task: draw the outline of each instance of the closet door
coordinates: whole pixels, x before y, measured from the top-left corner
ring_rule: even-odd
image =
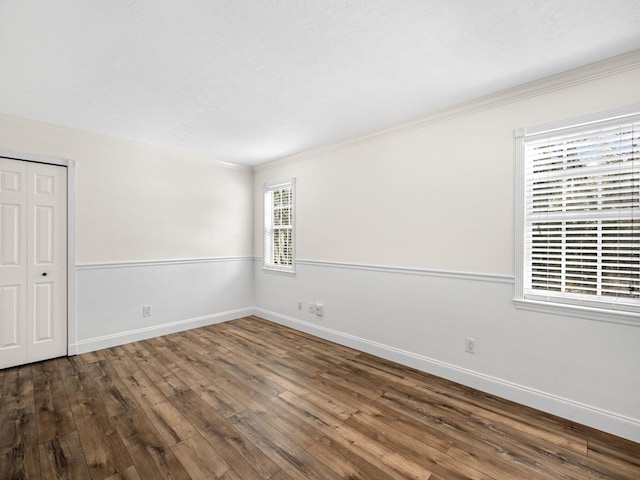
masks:
[[[67,240],[66,171],[65,167],[0,158],[0,368],[38,361],[67,354]]]
[[[8,159],[0,158],[0,367],[2,368],[23,363],[27,361],[27,251],[27,163]]]

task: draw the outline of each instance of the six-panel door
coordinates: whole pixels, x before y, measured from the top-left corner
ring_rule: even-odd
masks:
[[[67,354],[67,240],[66,167],[0,158],[0,368],[38,361]]]

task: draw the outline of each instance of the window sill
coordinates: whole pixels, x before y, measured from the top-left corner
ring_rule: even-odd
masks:
[[[640,318],[637,313],[610,309],[588,307],[582,306],[554,303],[537,300],[517,298],[513,300],[515,307],[519,309],[557,315],[568,316],[597,321],[635,326],[640,328]]]
[[[290,269],[273,267],[269,266],[263,266],[263,272],[273,274],[275,274],[287,276],[295,276],[296,272],[295,273],[295,269]]]

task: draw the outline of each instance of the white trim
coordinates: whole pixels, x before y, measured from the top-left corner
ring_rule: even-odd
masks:
[[[83,340],[79,341],[73,346],[77,354],[85,353],[147,339],[200,327],[207,326],[248,316],[253,314],[253,309],[248,307],[235,310],[202,316],[129,331],[98,337]]]
[[[514,234],[515,274],[514,305],[520,309],[558,315],[577,317],[592,320],[636,326],[640,326],[640,320],[636,305],[619,305],[610,300],[600,302],[596,299],[586,299],[582,304],[559,293],[555,299],[552,294],[547,295],[543,292],[531,294],[525,293],[525,266],[527,253],[525,229],[525,223],[527,216],[526,193],[526,175],[527,161],[525,149],[527,141],[535,141],[536,137],[550,134],[560,138],[575,130],[578,131],[586,126],[594,124],[602,125],[621,124],[632,121],[636,122],[640,116],[640,103],[621,107],[524,128],[515,129],[515,185]],[[594,214],[587,218],[595,218]]]
[[[255,314],[273,322],[313,335],[414,368],[519,403],[629,439],[640,443],[640,420],[621,415],[535,389],[453,365],[448,363],[365,339],[256,307]]]
[[[68,297],[67,302],[67,351],[68,355],[74,355],[77,353],[74,346],[77,340],[78,333],[77,314],[76,271],[76,204],[77,175],[76,166],[76,162],[71,160],[67,166],[67,260],[68,284],[67,293]]]
[[[427,269],[421,268],[390,266],[370,264],[364,264],[328,261],[299,259],[295,261],[297,265],[303,265],[319,267],[336,268],[359,270],[374,271],[384,273],[395,273],[400,274],[447,278],[510,284],[514,284],[514,277],[510,275],[506,275],[483,273],[466,272],[450,270]],[[257,262],[261,260],[261,257],[256,257]]]
[[[76,351],[74,346],[77,338],[77,308],[76,285],[76,267],[75,265],[76,253],[76,172],[77,163],[73,160],[20,153],[15,152],[0,150],[0,157],[3,157],[20,161],[40,163],[65,167],[67,175],[67,297],[67,355],[75,355]]]
[[[90,270],[114,268],[128,268],[141,267],[156,266],[179,265],[188,264],[207,263],[245,261],[251,261],[256,257],[250,256],[239,256],[235,257],[216,257],[204,258],[182,259],[158,260],[119,262],[89,263],[79,264],[74,267],[78,270]]]
[[[344,141],[294,154],[258,165],[253,167],[254,171],[260,171],[306,160],[323,155],[347,149],[357,145],[381,138],[402,134],[431,125],[437,124],[457,118],[477,113],[545,94],[583,84],[629,71],[640,67],[640,49],[631,52],[555,75],[521,85],[492,94],[477,98],[467,102],[438,111],[420,120],[349,139]]]
[[[263,186],[263,191],[266,190],[275,190],[277,189],[291,186],[295,184],[295,176],[294,178],[283,181],[271,182],[267,182],[263,183],[262,188]]]
[[[21,161],[33,162],[67,167],[71,165],[75,168],[76,162],[71,160],[28,154],[24,154],[10,151],[0,150],[0,157]]]
[[[288,180],[269,183],[263,183],[262,190],[262,222],[263,230],[262,234],[263,240],[263,270],[268,271],[276,271],[295,275],[296,269],[296,176]],[[266,204],[267,193],[272,193],[277,189],[291,188],[291,241],[292,245],[291,258],[291,265],[277,265],[266,262],[267,240],[267,202]],[[273,215],[269,213],[269,222],[272,231],[276,229],[273,224]],[[268,210],[271,212],[271,205]],[[273,245],[273,238],[270,243]]]
[[[638,314],[634,312],[617,311],[603,308],[594,308],[583,306],[559,303],[555,303],[523,298],[513,298],[514,306],[519,309],[554,315],[569,316],[589,320],[611,323],[621,324],[640,327],[640,319]]]
[[[600,124],[604,122],[615,121],[625,122],[625,119],[629,117],[638,117],[640,110],[640,104],[635,104],[607,110],[576,117],[519,129],[516,130],[516,137],[534,137],[538,135],[546,135],[560,130],[571,129],[569,130],[578,129],[594,123]]]
[[[524,217],[525,191],[525,173],[524,158],[525,152],[524,129],[517,129],[515,132],[515,178],[514,227],[514,298],[518,299],[523,297],[524,288],[525,254],[525,221]]]

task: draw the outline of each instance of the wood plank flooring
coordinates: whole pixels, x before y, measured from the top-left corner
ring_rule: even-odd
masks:
[[[640,479],[640,445],[363,353],[253,317],[80,355],[0,371],[0,479],[143,479],[320,480],[463,479]]]

